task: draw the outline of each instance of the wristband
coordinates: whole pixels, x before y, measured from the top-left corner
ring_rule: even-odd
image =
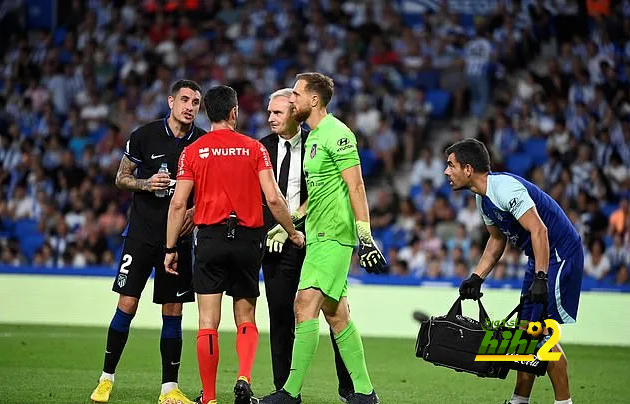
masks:
[[[174,247],[165,247],[164,250],[165,254],[170,254],[175,253],[177,252],[177,248],[176,246]]]
[[[369,222],[363,221],[356,221],[356,226],[359,239],[364,240],[368,240],[372,239],[370,226]]]
[[[540,270],[536,272],[535,278],[538,279],[548,280],[548,274],[545,272],[541,270]]]

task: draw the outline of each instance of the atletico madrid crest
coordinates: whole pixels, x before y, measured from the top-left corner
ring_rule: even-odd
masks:
[[[120,288],[124,287],[126,283],[127,279],[127,275],[125,274],[119,274],[117,279],[117,283]]]
[[[312,149],[311,147],[310,155],[311,159],[315,157],[317,150],[317,144],[313,144]]]

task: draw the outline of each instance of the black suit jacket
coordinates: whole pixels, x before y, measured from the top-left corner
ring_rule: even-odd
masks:
[[[269,154],[272,164],[274,172],[274,177],[277,178],[278,135],[273,133],[261,139],[260,141],[266,148]],[[264,225],[267,231],[277,223],[266,204],[264,194],[263,195],[263,205]],[[300,205],[304,203],[308,198],[306,184],[303,169],[301,169]],[[303,128],[301,130],[302,142],[301,157],[301,167],[303,163],[305,152],[305,145],[309,132]]]

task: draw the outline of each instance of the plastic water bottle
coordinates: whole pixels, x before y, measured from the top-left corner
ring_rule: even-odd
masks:
[[[165,197],[167,194],[168,189],[169,188],[155,191],[155,195],[160,198]],[[169,174],[167,163],[163,162],[165,163],[162,163],[158,171],[158,173],[164,173]]]

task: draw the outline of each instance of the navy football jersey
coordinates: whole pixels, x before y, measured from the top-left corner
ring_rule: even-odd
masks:
[[[188,133],[183,138],[177,138],[167,125],[167,117],[146,124],[140,127],[132,133],[126,147],[125,156],[137,165],[136,178],[146,179],[157,173],[162,163],[166,163],[171,177],[171,183],[165,197],[157,197],[154,192],[144,191],[134,192],[127,228],[124,230],[123,236],[141,240],[152,245],[161,245],[165,243],[167,217],[170,201],[175,189],[178,160],[183,149],[205,134],[204,130],[193,125]],[[192,195],[189,201],[189,208],[192,207]]]
[[[581,245],[580,237],[573,225],[557,202],[537,186],[518,176],[509,173],[499,172],[492,172],[488,174],[486,196],[476,195],[477,207],[486,225],[495,225],[507,237],[511,244],[520,249],[529,257],[533,259],[534,257],[530,233],[524,229],[518,221],[526,211],[535,206],[540,217],[548,230],[550,252],[557,250],[562,251]]]

